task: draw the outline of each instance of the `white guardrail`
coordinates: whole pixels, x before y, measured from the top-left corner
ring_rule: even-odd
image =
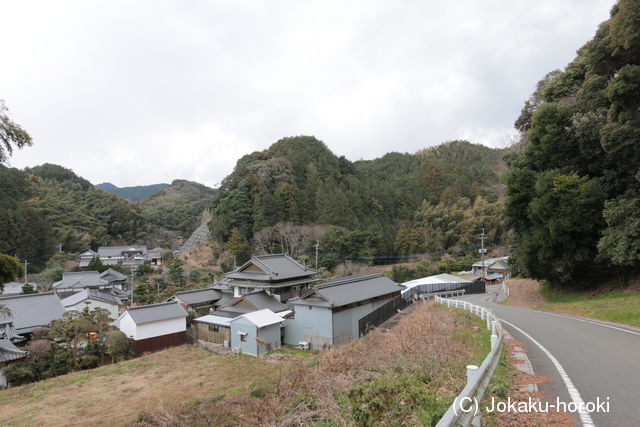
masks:
[[[502,344],[502,326],[498,318],[494,316],[492,312],[480,306],[461,300],[448,299],[435,295],[435,302],[451,307],[464,309],[480,317],[486,321],[487,329],[491,330],[491,350],[479,367],[474,365],[467,365],[467,384],[437,424],[438,427],[459,426],[479,425],[479,406],[499,361]]]

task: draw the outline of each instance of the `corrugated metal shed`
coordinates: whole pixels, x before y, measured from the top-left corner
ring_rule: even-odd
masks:
[[[140,324],[175,318],[182,317],[187,317],[187,312],[176,302],[167,302],[162,303],[129,308],[127,311],[136,324]]]
[[[239,316],[231,320],[231,324],[241,318],[246,319],[257,327],[260,328],[271,325],[286,321],[285,319],[268,309],[256,311]]]
[[[62,318],[65,310],[58,297],[53,293],[38,293],[33,294],[5,297],[0,298],[0,305],[5,305],[11,312],[10,320],[12,321],[18,334],[28,333],[36,327],[49,325],[53,320]]]
[[[225,317],[213,315],[206,315],[204,316],[194,319],[194,321],[223,326],[229,327],[230,323],[233,318],[229,317]]]

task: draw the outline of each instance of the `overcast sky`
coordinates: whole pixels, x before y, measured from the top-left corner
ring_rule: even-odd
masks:
[[[565,66],[608,16],[614,0],[579,0],[337,1],[74,1],[0,1],[2,56],[0,71],[0,99],[4,99],[13,119],[31,133],[35,144],[14,154],[9,164],[20,168],[48,162],[65,166],[94,183],[108,181],[120,186],[169,182],[180,177],[213,186],[224,178],[243,154],[264,149],[283,136],[313,135],[325,142],[335,153],[353,160],[376,158],[390,151],[411,152],[449,140],[464,139],[494,147],[507,145],[522,104],[546,72]]]

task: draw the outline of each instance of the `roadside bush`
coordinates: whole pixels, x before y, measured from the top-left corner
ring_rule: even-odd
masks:
[[[78,363],[78,368],[82,370],[91,369],[98,367],[100,364],[100,358],[97,356],[90,354],[83,354],[79,359],[77,363]]]
[[[128,358],[130,342],[126,335],[122,331],[117,330],[107,332],[105,337],[104,344],[106,348],[106,354],[110,357],[112,362],[116,362],[120,360]]]
[[[18,362],[9,365],[5,370],[5,375],[8,383],[15,386],[16,385],[26,384],[31,382],[38,381],[40,377],[39,373],[33,363],[25,362]]]
[[[63,348],[57,348],[53,353],[49,370],[52,376],[64,375],[70,371],[69,359],[69,355],[67,350]]]

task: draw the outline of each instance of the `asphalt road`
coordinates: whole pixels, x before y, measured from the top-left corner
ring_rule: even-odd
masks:
[[[566,403],[582,401],[586,404],[595,401],[609,402],[610,413],[596,412],[573,415],[577,425],[619,426],[640,426],[640,330],[613,324],[498,304],[493,301],[500,288],[499,286],[487,286],[487,294],[469,295],[462,298],[473,303],[487,307],[498,317],[505,321],[503,325],[514,337],[527,345],[528,353],[535,375],[548,376],[550,381],[537,385],[549,402],[555,403],[557,398]]]

